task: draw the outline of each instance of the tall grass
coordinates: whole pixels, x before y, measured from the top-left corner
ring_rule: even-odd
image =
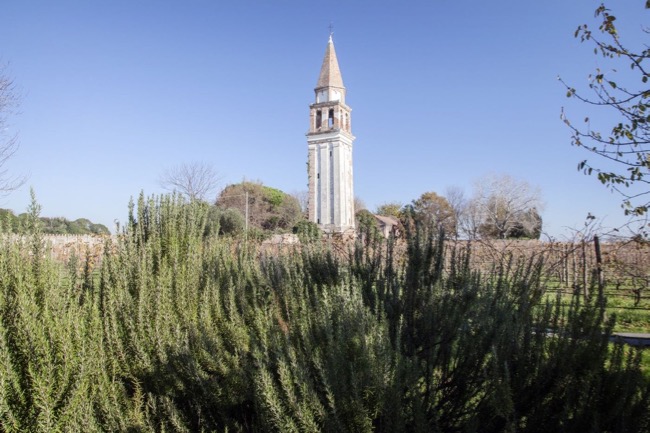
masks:
[[[650,384],[640,371],[642,352],[608,344],[612,323],[603,320],[604,298],[595,293],[586,303],[577,296],[567,309],[555,301],[545,301],[539,262],[505,263],[486,276],[469,268],[470,248],[445,260],[442,239],[424,227],[407,235],[406,251],[398,253],[393,242],[365,241],[351,248],[349,257],[339,257],[325,247],[310,245],[294,252],[272,253],[206,233],[208,207],[197,203],[187,204],[176,196],[142,197],[130,207],[128,223],[117,237],[107,243],[100,265],[83,258],[65,265],[51,261],[43,250],[36,222],[31,237],[19,242],[6,238],[0,245],[0,430],[5,431],[157,431],[328,432],[579,431],[644,432],[649,429]]]

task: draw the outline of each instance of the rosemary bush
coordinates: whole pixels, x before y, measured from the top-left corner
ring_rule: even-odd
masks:
[[[82,256],[62,265],[51,260],[42,245],[35,202],[30,238],[3,238],[0,245],[0,431],[38,431],[447,432],[555,431],[642,432],[649,430],[650,382],[640,371],[642,352],[608,342],[613,323],[604,320],[605,298],[594,287],[592,299],[576,295],[568,309],[546,299],[538,261],[496,263],[492,272],[483,276],[469,267],[471,249],[454,251],[445,259],[442,235],[422,227],[413,227],[404,246],[366,236],[342,258],[318,243],[290,252],[272,254],[207,229],[210,207],[199,202],[188,203],[176,196],[141,197],[130,207],[128,224],[107,244],[100,264]]]

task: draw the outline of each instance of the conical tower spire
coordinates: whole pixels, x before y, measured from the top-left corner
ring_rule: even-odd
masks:
[[[317,92],[329,88],[335,88],[341,91],[345,89],[342,78],[335,50],[331,34],[330,34],[328,43],[322,65],[318,81],[315,90]]]

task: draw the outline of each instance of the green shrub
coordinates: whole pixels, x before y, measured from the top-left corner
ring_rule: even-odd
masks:
[[[277,189],[254,182],[241,182],[243,183],[229,185],[221,192],[216,204],[222,209],[235,208],[243,214],[248,213],[250,230],[259,229],[268,232],[285,232],[293,227],[302,217],[300,206],[297,199]],[[269,233],[261,235],[265,238]]]
[[[319,241],[322,237],[322,233],[318,225],[310,221],[306,220],[301,220],[295,225],[293,229],[293,233],[297,235],[302,244],[306,244],[313,243]]]
[[[219,225],[221,234],[233,236],[242,234],[244,232],[246,223],[245,218],[238,209],[233,208],[229,208],[224,210],[220,212],[219,219]]]
[[[642,352],[608,342],[612,322],[604,319],[605,300],[595,287],[589,300],[576,295],[567,308],[545,296],[538,262],[505,263],[486,276],[469,268],[471,249],[452,250],[447,258],[442,237],[421,227],[407,225],[405,251],[397,251],[393,242],[358,242],[348,258],[342,258],[317,243],[287,254],[264,253],[230,238],[204,235],[214,215],[204,202],[187,203],[177,196],[141,197],[130,205],[128,222],[120,235],[107,242],[101,264],[75,257],[67,264],[54,263],[43,251],[36,203],[28,214],[33,234],[23,241],[0,241],[0,423],[1,431],[315,431],[332,432],[563,431],[646,432],[649,426],[650,381],[641,373]]]

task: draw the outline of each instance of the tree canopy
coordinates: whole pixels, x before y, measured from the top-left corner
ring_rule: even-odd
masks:
[[[250,228],[272,231],[285,231],[292,230],[296,223],[303,218],[299,203],[296,198],[277,189],[254,182],[241,182],[243,183],[228,185],[220,194],[216,203],[217,207],[224,209],[235,208],[243,215],[248,214],[248,223]],[[245,201],[248,200],[248,207]]]
[[[531,208],[517,214],[507,226],[501,226],[492,221],[484,221],[478,228],[478,232],[482,238],[495,239],[516,239],[520,238],[531,239],[539,239],[542,228],[542,218],[536,208]]]
[[[385,216],[393,217],[398,219],[401,218],[401,212],[403,205],[399,202],[389,202],[381,204],[377,208],[374,214]]]
[[[414,218],[421,223],[428,226],[433,225],[437,227],[441,227],[448,236],[454,236],[456,232],[456,216],[453,209],[445,197],[441,196],[432,191],[423,193],[419,198],[413,201],[411,206],[413,211]]]
[[[71,221],[63,217],[39,217],[42,232],[46,234],[75,234],[80,235],[84,234],[101,235],[110,235],[109,229],[103,224],[94,223],[86,218],[81,218]],[[11,233],[21,233],[26,231],[29,217],[29,213],[23,213],[16,215],[10,209],[0,209],[0,219],[2,222],[2,230]]]

